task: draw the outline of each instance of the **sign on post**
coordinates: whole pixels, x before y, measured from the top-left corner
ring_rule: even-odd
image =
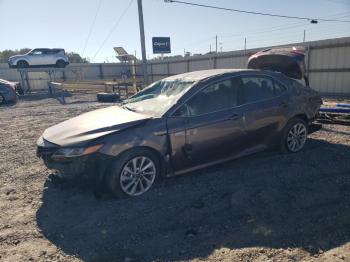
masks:
[[[171,37],[152,37],[152,42],[153,52],[154,54],[158,54],[171,53],[170,38]]]

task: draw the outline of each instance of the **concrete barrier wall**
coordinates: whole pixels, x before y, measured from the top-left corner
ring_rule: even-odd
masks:
[[[307,65],[311,87],[322,93],[332,95],[350,95],[350,37],[301,43],[295,43],[283,46],[304,46],[307,50]],[[168,59],[160,61],[149,61],[148,65],[149,81],[153,82],[168,76],[191,71],[216,68],[246,68],[247,59],[250,55],[268,47],[206,55],[192,56],[191,57]],[[54,81],[76,81],[120,78],[123,72],[130,70],[132,73],[132,65],[128,65],[117,63],[106,63],[98,64],[93,63],[89,64],[71,64],[62,72],[59,70],[53,75]],[[29,74],[29,82],[32,89],[42,89],[47,88],[47,84],[50,79],[47,73],[43,72],[34,72]],[[7,64],[0,64],[0,77],[8,80],[19,81],[21,80],[20,74],[14,69],[9,69]],[[136,64],[136,74],[142,77],[142,69],[141,64]]]

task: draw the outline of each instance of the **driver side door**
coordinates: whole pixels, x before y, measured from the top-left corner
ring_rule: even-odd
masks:
[[[231,78],[229,78],[206,86],[184,103],[167,121],[168,132],[171,146],[171,161],[172,167],[176,174],[188,171],[194,168],[204,166],[210,163],[230,158],[241,150],[245,143],[240,139],[244,136],[243,113],[239,107],[241,87]]]

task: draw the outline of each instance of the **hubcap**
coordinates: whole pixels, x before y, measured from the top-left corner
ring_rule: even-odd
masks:
[[[302,149],[305,143],[307,136],[307,130],[304,124],[300,123],[296,123],[289,131],[287,137],[287,143],[288,149],[292,152],[296,152]]]
[[[156,168],[154,162],[149,158],[144,156],[140,156],[132,159],[127,162],[124,166],[121,173],[120,177],[120,181],[121,189],[127,194],[133,196],[141,195],[142,194],[149,190],[153,183],[155,179],[156,173]]]

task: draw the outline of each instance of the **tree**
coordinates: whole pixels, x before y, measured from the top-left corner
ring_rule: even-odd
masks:
[[[67,54],[68,58],[70,63],[89,63],[89,62],[86,58],[82,58],[78,53],[70,52],[68,53]]]
[[[8,49],[1,51],[0,52],[0,63],[7,63],[8,60],[10,56],[17,55],[25,54],[29,52],[32,49],[26,48],[21,48],[23,49],[18,49],[12,50]]]

